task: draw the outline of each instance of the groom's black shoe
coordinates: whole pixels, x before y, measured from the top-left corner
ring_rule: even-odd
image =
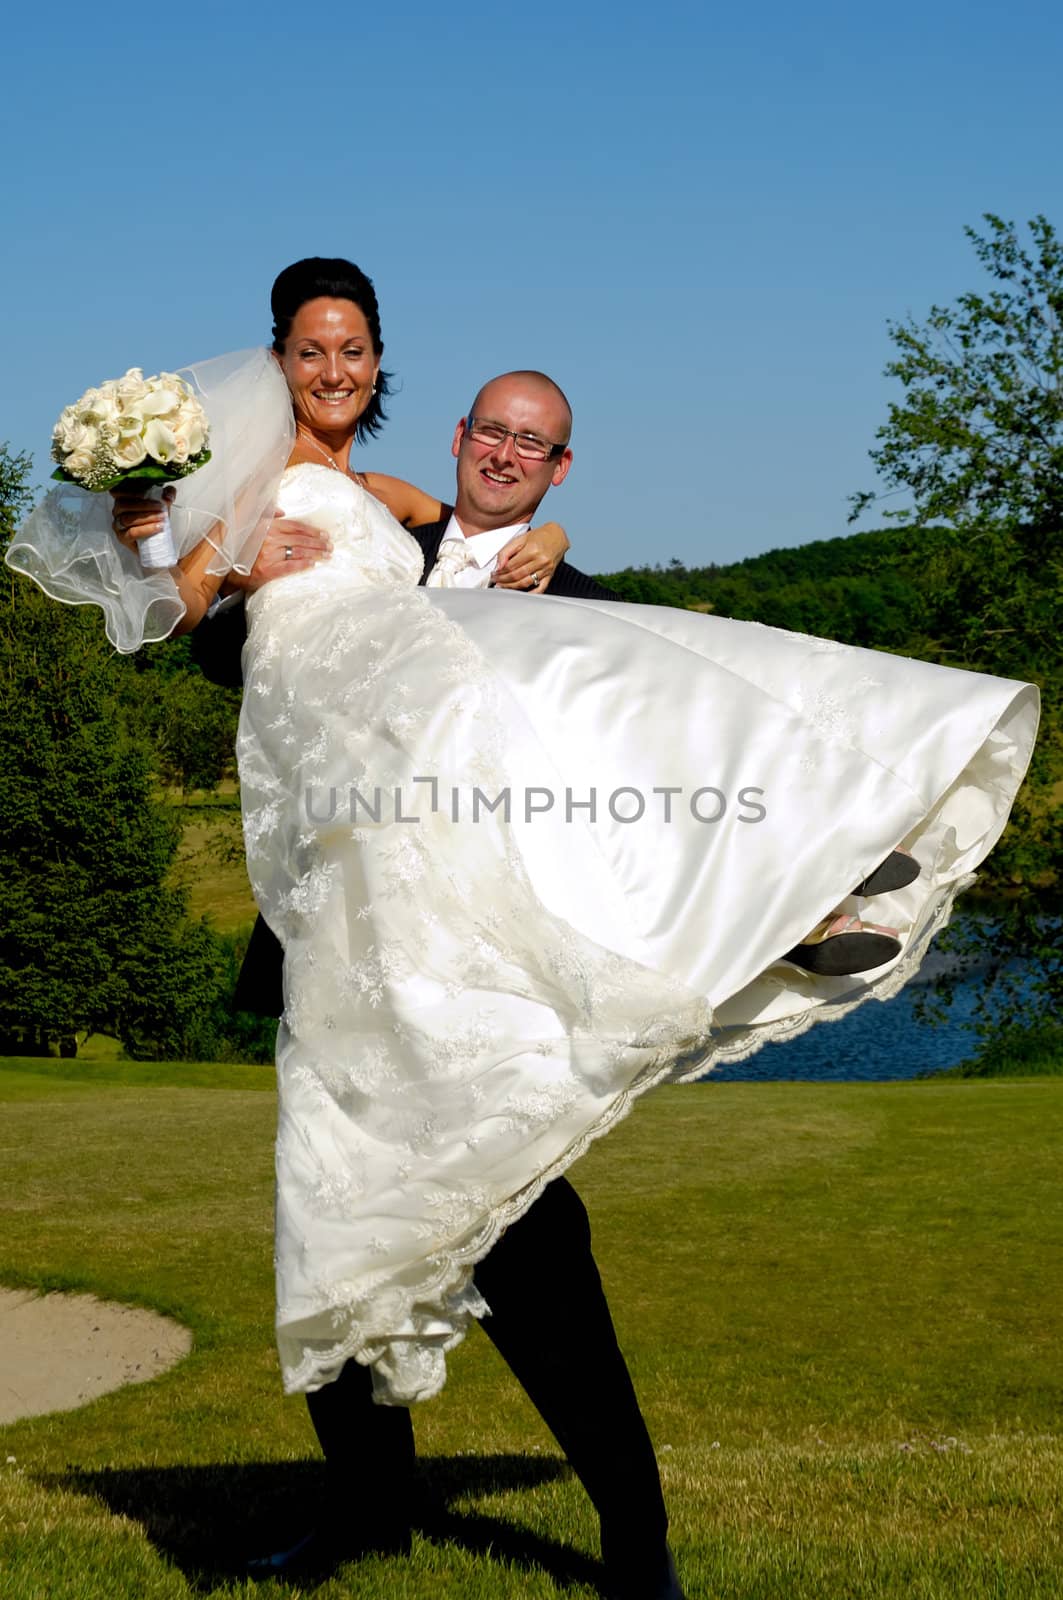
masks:
[[[610,1600],[686,1600],[678,1576],[670,1548],[665,1545],[648,1558],[643,1552],[633,1559],[630,1554],[625,1557],[617,1550],[609,1552],[603,1547],[603,1553],[607,1574],[607,1592]]]
[[[316,1530],[311,1530],[287,1549],[251,1559],[247,1563],[247,1574],[253,1579],[285,1578],[291,1580],[301,1577],[325,1576],[336,1563],[330,1560],[325,1542]]]
[[[325,1578],[340,1565],[374,1556],[409,1555],[411,1547],[411,1528],[407,1520],[390,1515],[360,1522],[357,1528],[342,1530],[333,1525],[311,1530],[289,1548],[250,1561],[247,1566],[248,1576],[258,1580],[277,1578],[293,1582]]]

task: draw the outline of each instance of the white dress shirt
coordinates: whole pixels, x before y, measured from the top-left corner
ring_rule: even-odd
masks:
[[[452,514],[440,545],[437,561],[427,579],[428,586],[453,586],[471,588],[489,587],[498,555],[508,541],[519,534],[526,533],[531,527],[530,520],[498,529],[466,536],[456,516]],[[442,573],[436,576],[438,563],[445,565],[444,558],[448,545],[455,554],[460,553],[463,563],[457,571],[449,573],[441,584]]]

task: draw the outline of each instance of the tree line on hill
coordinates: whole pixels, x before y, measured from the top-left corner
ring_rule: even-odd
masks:
[[[990,922],[964,924],[958,943],[1012,990],[1003,1025],[1015,1032],[1063,1014],[1063,963],[1058,912],[1063,851],[1059,801],[1063,796],[1063,670],[1059,646],[1063,598],[1063,252],[1049,223],[1035,218],[1025,245],[1012,225],[987,215],[985,235],[968,232],[993,287],[932,311],[927,323],[891,326],[897,356],[887,370],[905,390],[880,431],[872,458],[887,488],[905,490],[907,508],[885,528],[778,550],[725,566],[644,566],[602,576],[625,600],[676,605],[1039,683],[1046,714],[1031,773],[1006,835],[986,863],[982,883],[997,901]],[[172,877],[181,824],[164,791],[212,789],[231,771],[239,696],[202,678],[183,639],[118,658],[110,650],[95,610],[58,605],[4,569],[0,600],[0,1051],[67,1050],[86,1030],[115,1034],[131,1056],[269,1059],[273,1029],[230,1008],[243,939],[224,939],[203,920],[193,921]],[[31,503],[29,460],[0,447],[0,552]],[[1021,987],[1008,967],[1015,955],[1024,961]],[[862,494],[853,503],[857,515],[875,500]]]

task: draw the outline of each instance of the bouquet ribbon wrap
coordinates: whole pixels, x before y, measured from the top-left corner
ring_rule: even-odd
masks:
[[[169,520],[178,559],[206,539],[213,547],[209,574],[249,573],[273,518],[279,482],[294,444],[295,430],[290,397],[285,380],[269,351],[261,348],[218,357],[180,370],[205,409],[210,425],[211,459],[196,472],[178,481]],[[6,555],[7,566],[32,578],[49,596],[69,604],[97,604],[104,612],[107,637],[124,654],[170,635],[186,610],[169,569],[145,569],[136,553],[119,542],[112,529],[112,497],[63,484],[51,491],[17,531]]]

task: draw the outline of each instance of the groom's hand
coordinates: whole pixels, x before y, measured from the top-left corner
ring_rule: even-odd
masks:
[[[302,571],[328,557],[332,549],[332,541],[322,531],[277,513],[249,574],[245,576],[233,573],[228,574],[226,587],[241,589],[252,594],[265,583]]]

